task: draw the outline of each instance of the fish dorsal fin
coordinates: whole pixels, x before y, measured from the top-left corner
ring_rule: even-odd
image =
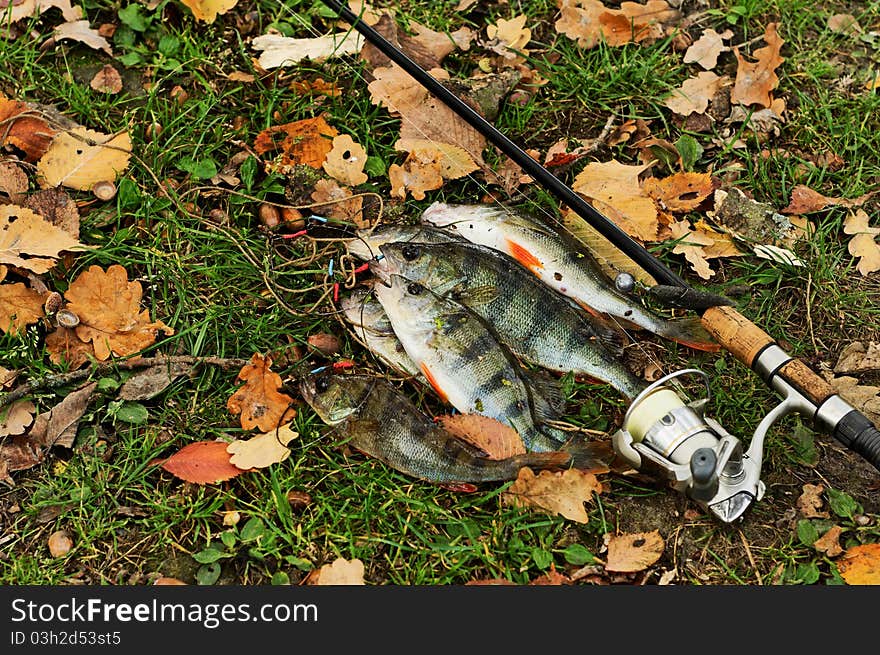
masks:
[[[477,306],[481,306],[490,303],[498,297],[499,291],[497,287],[492,285],[485,285],[467,289],[457,289],[451,293],[451,297],[456,301],[464,305],[472,307]]]

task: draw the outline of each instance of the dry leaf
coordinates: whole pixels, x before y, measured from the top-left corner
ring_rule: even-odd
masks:
[[[364,38],[354,30],[312,38],[293,38],[271,34],[255,37],[251,43],[252,47],[261,53],[258,59],[258,65],[267,71],[278,67],[292,66],[305,59],[317,62],[323,61],[329,57],[357,54],[362,50]]]
[[[624,165],[614,160],[604,163],[593,162],[587,165],[576,177],[572,188],[580,194],[601,204],[597,209],[606,213],[623,229],[632,236],[645,241],[657,240],[658,232],[657,210],[652,199],[645,194],[637,177],[648,167]],[[616,211],[613,212],[603,211],[607,206]]]
[[[317,333],[307,337],[307,343],[309,346],[325,356],[329,356],[338,352],[340,345],[339,339],[334,335],[327,333]]]
[[[259,133],[254,141],[254,148],[258,155],[275,150],[281,150],[280,158],[270,168],[283,173],[285,168],[300,164],[320,170],[327,155],[331,151],[333,139],[338,135],[338,131],[327,123],[323,116],[313,118],[271,127]]]
[[[14,370],[7,369],[0,365],[0,389],[7,388],[11,387],[14,382],[18,376],[18,372]]]
[[[177,378],[190,375],[194,367],[188,364],[175,363],[155,366],[137,372],[125,381],[119,391],[117,398],[124,400],[145,400],[153,398],[163,391]]]
[[[140,282],[128,281],[127,272],[121,265],[113,264],[105,272],[100,266],[92,265],[72,282],[65,294],[68,304],[67,309],[77,315],[80,321],[75,329],[77,337],[84,342],[92,342],[96,358],[102,362],[112,355],[125,356],[133,354],[154,343],[159,330],[170,336],[175,331],[160,321],[150,322],[148,309],[140,310],[142,288]]]
[[[426,191],[438,189],[442,186],[444,180],[438,158],[439,150],[418,149],[410,152],[403,165],[392,164],[388,171],[392,197],[405,198],[408,190],[415,200],[424,200]]]
[[[0,194],[4,194],[8,196],[13,203],[18,204],[19,196],[27,191],[29,186],[27,175],[17,164],[12,161],[0,161]]]
[[[83,341],[77,337],[75,329],[59,327],[54,331],[46,336],[45,346],[51,361],[56,364],[66,363],[68,369],[73,371],[89,360],[89,356],[94,354],[94,349],[91,344]]]
[[[153,583],[154,586],[161,586],[166,585],[173,586],[182,585],[186,586],[186,583],[176,578],[163,576],[156,579]]]
[[[684,254],[686,259],[700,278],[709,280],[715,272],[709,265],[704,251],[705,247],[714,245],[715,239],[710,235],[692,230],[687,219],[673,223],[670,227],[672,239],[679,240],[673,250],[673,254]]]
[[[602,493],[602,486],[594,474],[576,469],[569,469],[561,472],[555,471],[541,471],[537,478],[531,468],[523,467],[519,472],[518,477],[503,495],[504,499],[515,506],[526,507],[535,507],[552,514],[559,514],[578,523],[589,523],[589,517],[584,507],[584,502],[593,502],[593,493]]]
[[[858,208],[856,212],[851,212],[844,222],[844,232],[853,236],[848,245],[848,252],[858,259],[857,269],[864,277],[880,269],[880,244],[877,240],[877,236],[880,232],[880,228],[868,226],[869,217],[864,210]]]
[[[21,470],[26,470],[41,462],[43,457],[41,450],[35,448],[27,437],[22,435],[15,435],[11,440],[7,439],[0,441],[0,468],[5,468],[7,475],[4,479],[8,482],[8,473]]]
[[[638,572],[644,570],[658,561],[663,553],[665,546],[664,541],[658,530],[651,531],[653,532],[612,535],[608,543],[608,550],[605,567],[607,571],[622,573]]]
[[[826,374],[826,379],[834,391],[855,408],[862,412],[880,430],[880,387],[876,386],[858,384],[859,380],[851,376],[834,377]]]
[[[815,485],[807,483],[803,485],[803,490],[796,502],[796,506],[801,515],[805,518],[829,518],[830,515],[828,511],[821,509],[824,504],[822,497],[824,489],[823,485]]]
[[[842,528],[837,525],[833,525],[826,533],[813,543],[813,546],[817,551],[825,553],[826,556],[833,558],[844,552],[839,542],[840,537],[842,533]]]
[[[35,109],[24,103],[8,99],[0,95],[0,147],[11,145],[23,152],[25,160],[32,163],[38,161],[48,149],[56,133],[41,116],[39,110]]]
[[[118,71],[112,65],[104,65],[102,69],[94,76],[90,82],[90,87],[97,91],[110,94],[115,94],[122,90],[123,86],[122,79]]]
[[[115,135],[107,135],[81,127],[77,127],[69,132],[60,133],[37,164],[38,179],[42,187],[63,186],[79,190],[90,190],[96,182],[114,181],[120,173],[127,168],[131,156],[132,146],[130,135],[126,131]]]
[[[37,322],[44,314],[44,295],[28,287],[22,283],[11,283],[7,284],[0,284],[0,332],[15,334],[28,325]]]
[[[73,542],[69,535],[63,530],[52,532],[48,539],[48,546],[51,556],[56,558],[66,556],[73,547]]]
[[[35,410],[34,404],[29,400],[19,400],[0,410],[0,437],[4,437],[23,434],[29,425],[30,426],[34,419],[33,414]]]
[[[709,173],[681,172],[662,179],[648,178],[643,182],[643,189],[646,194],[660,203],[663,208],[672,212],[687,212],[695,209],[717,188],[717,182]]]
[[[790,204],[780,212],[787,214],[802,214],[816,212],[830,206],[840,206],[849,208],[860,207],[877,192],[873,191],[853,199],[836,198],[826,196],[804,185],[796,185],[792,190]]]
[[[415,157],[427,159],[430,155],[431,161],[437,163],[441,177],[445,180],[457,179],[477,170],[479,166],[465,150],[457,146],[445,143],[432,142],[428,140],[407,138],[409,139],[399,139],[395,144],[395,150],[410,153],[418,152]]]
[[[290,83],[289,87],[291,91],[299,95],[321,95],[329,97],[335,97],[341,94],[341,90],[335,82],[327,82],[320,78],[313,80],[296,80]]]
[[[880,342],[869,342],[867,346],[861,342],[853,342],[845,347],[839,356],[833,370],[837,374],[856,374],[872,372],[880,370]]]
[[[840,13],[829,17],[827,25],[831,31],[838,33],[853,35],[862,33],[863,31],[856,18],[852,14]]]
[[[212,484],[228,480],[241,474],[246,471],[230,463],[230,455],[226,450],[228,443],[221,441],[198,441],[187,445],[161,463],[161,468],[167,471],[179,479],[196,484]]]
[[[873,543],[854,546],[848,549],[841,558],[837,560],[837,568],[842,578],[850,585],[880,585],[880,543]]]
[[[363,196],[353,197],[352,191],[346,187],[341,187],[334,179],[322,179],[317,182],[310,198],[317,203],[314,209],[327,217],[353,221],[359,228],[368,227],[369,223],[363,217]]]
[[[13,0],[10,2],[0,3],[0,15],[4,21],[14,23],[24,18],[40,15],[53,7],[59,9],[65,21],[74,21],[80,19],[83,15],[81,7],[72,5],[71,0],[29,0],[17,1]]]
[[[365,585],[364,576],[364,564],[360,559],[347,560],[343,558],[339,558],[330,564],[325,564],[319,569],[310,573],[305,582],[310,585]]]
[[[767,45],[754,52],[755,63],[746,61],[737,48],[733,50],[738,62],[737,74],[731,94],[731,103],[739,103],[747,106],[755,104],[763,108],[770,108],[773,101],[771,93],[778,85],[779,79],[774,70],[785,60],[780,55],[781,48],[784,42],[778,35],[776,23],[769,23],[765,29],[764,38]]]
[[[210,24],[214,22],[218,16],[226,13],[236,5],[239,0],[181,0],[182,3],[190,9],[195,19]]]
[[[37,445],[48,448],[55,446],[71,448],[75,439],[79,421],[85,412],[97,386],[97,382],[90,382],[66,395],[64,399],[50,410],[39,415],[29,435],[31,442]]]
[[[700,38],[691,45],[684,54],[683,63],[696,63],[706,70],[711,70],[716,66],[718,56],[723,52],[731,49],[723,43],[734,35],[731,30],[726,30],[720,34],[710,28],[704,30]]]
[[[55,259],[64,251],[78,251],[88,249],[64,230],[53,225],[29,209],[8,205],[0,206],[0,263],[26,269],[38,274],[45,273],[56,265]]]
[[[698,73],[695,77],[688,79],[665,100],[665,106],[679,115],[688,116],[693,113],[704,114],[708,108],[709,103],[719,90],[729,83],[730,79],[726,76],[719,76],[709,70]]]
[[[348,135],[340,135],[333,138],[331,150],[327,154],[322,167],[331,177],[348,186],[356,186],[367,181],[368,177],[363,171],[367,158],[366,151]]]
[[[79,235],[80,227],[80,216],[77,206],[64,189],[57,187],[41,190],[29,195],[21,205],[32,210],[53,225],[59,227],[76,239]]]
[[[443,415],[439,417],[440,424],[449,432],[461,439],[468,442],[484,451],[490,459],[503,459],[527,452],[522,440],[517,431],[493,418],[476,414],[456,414],[454,415]]]
[[[250,363],[244,366],[236,378],[245,382],[228,400],[227,407],[232,414],[240,414],[241,427],[247,431],[257,426],[262,432],[271,432],[293,418],[295,410],[290,406],[294,398],[279,391],[282,385],[281,377],[270,369],[272,361],[271,357],[255,353],[252,357]]]
[[[494,24],[489,24],[486,29],[490,42],[486,44],[487,48],[507,59],[514,59],[520,56],[520,53],[529,53],[525,46],[531,41],[532,35],[531,29],[525,27],[527,17],[522,14],[509,20],[501,18]]]
[[[663,0],[650,0],[644,5],[633,2],[622,2],[619,9],[608,8],[598,0],[563,0],[560,10],[561,15],[555,24],[556,29],[567,37],[577,40],[578,46],[590,49],[602,41],[611,46],[619,46],[633,41],[637,42],[656,39],[664,34],[663,23],[676,21],[680,14],[674,10]]]
[[[287,460],[291,452],[288,443],[300,435],[291,428],[289,423],[275,430],[254,436],[246,440],[235,440],[227,446],[227,452],[231,455],[230,462],[241,469],[262,468]]]
[[[82,43],[93,49],[101,50],[109,56],[113,56],[111,45],[97,30],[91,28],[88,20],[79,20],[64,23],[56,27],[54,31],[54,37],[56,41],[68,39],[77,41]]]
[[[465,50],[470,47],[470,42],[474,37],[473,31],[469,28],[464,27],[451,34],[435,31],[413,20],[408,20],[407,33],[400,29],[391,10],[385,9],[378,17],[372,28],[426,71],[440,66],[446,56],[458,47]],[[369,64],[370,70],[391,65],[391,60],[374,45],[366,43],[361,51],[360,57]]]

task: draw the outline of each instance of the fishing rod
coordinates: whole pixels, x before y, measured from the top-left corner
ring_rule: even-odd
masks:
[[[529,175],[658,281],[651,293],[668,304],[700,312],[702,324],[717,342],[782,397],[782,401],[763,417],[745,450],[741,441],[704,413],[711,397],[708,375],[699,369],[683,369],[667,375],[647,386],[631,403],[620,428],[611,438],[615,451],[637,469],[654,473],[727,524],[740,518],[766,491],[761,479],[764,439],[772,424],[791,413],[801,414],[819,430],[831,435],[880,470],[880,432],[870,419],[835,393],[831,386],[802,362],[787,354],[772,337],[737,311],[725,297],[695,289],[604,215],[395,46],[338,0],[320,0],[363,37],[523,169]],[[684,376],[701,376],[707,396],[686,403],[669,383]],[[616,281],[624,289],[631,285],[624,275]]]

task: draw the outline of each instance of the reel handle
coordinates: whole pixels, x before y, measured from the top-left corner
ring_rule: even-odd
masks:
[[[832,387],[802,362],[793,358],[778,346],[775,340],[730,306],[718,306],[707,309],[702,316],[702,324],[718,343],[755,372],[770,386],[787,397],[797,395],[801,411],[818,426],[880,470],[880,433],[873,422],[835,393]]]

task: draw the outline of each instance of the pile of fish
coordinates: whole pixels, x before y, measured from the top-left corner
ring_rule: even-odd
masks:
[[[572,373],[606,382],[630,400],[648,385],[627,369],[621,358],[624,332],[614,326],[618,319],[698,349],[713,344],[696,319],[666,320],[620,292],[578,240],[521,211],[508,207],[435,203],[425,210],[418,225],[386,225],[360,232],[346,243],[348,254],[367,262],[375,277],[371,285],[357,288],[341,302],[344,315],[357,339],[391,369],[429,385],[443,401],[464,414],[484,414],[516,429],[530,455],[508,460],[494,460],[446,432],[383,380],[351,375],[303,381],[303,396],[325,423],[338,426],[356,448],[416,477],[443,483],[512,479],[523,464],[539,468],[573,464],[591,459],[589,441],[571,441],[569,433],[551,425],[563,415],[564,403],[557,373]],[[539,453],[567,452],[564,458],[533,458]]]

